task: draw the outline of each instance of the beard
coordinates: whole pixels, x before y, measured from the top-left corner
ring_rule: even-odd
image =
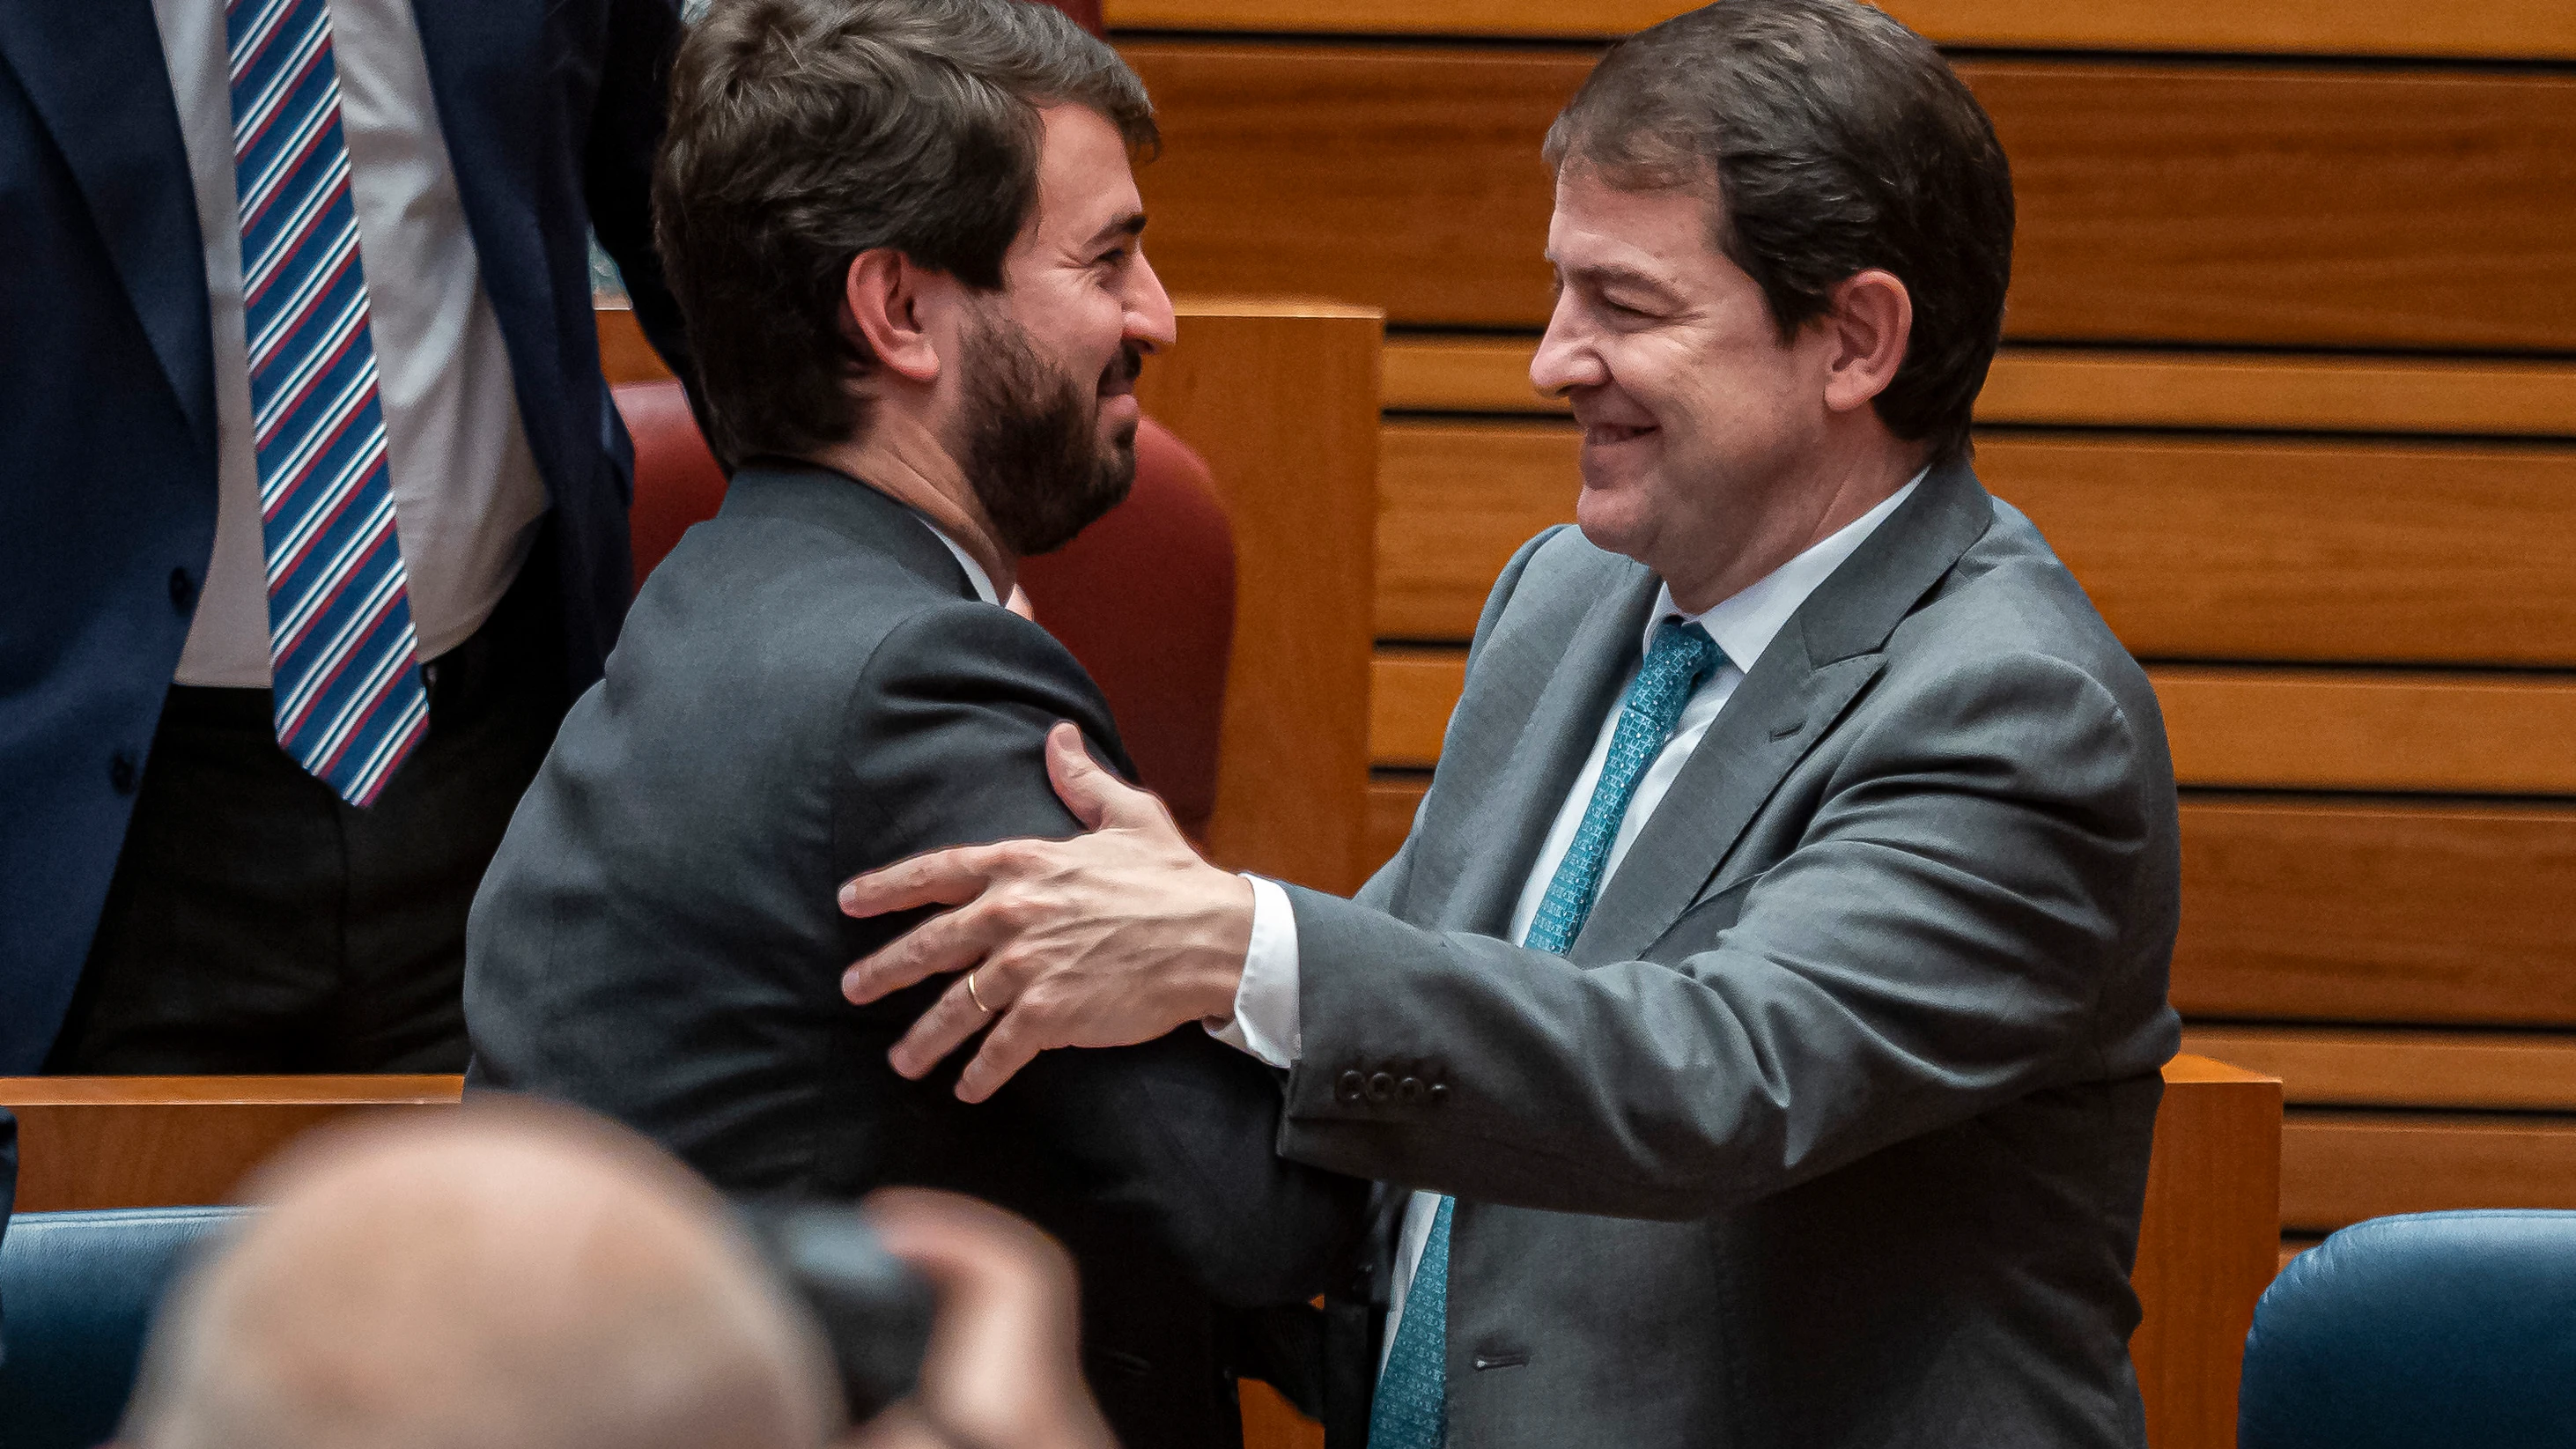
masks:
[[[1135,476],[1134,428],[1131,423],[1104,444],[1098,437],[1100,395],[1042,358],[1025,329],[1007,318],[993,318],[978,325],[968,340],[963,381],[960,463],[1000,543],[1018,557],[1040,556],[1062,547],[1127,496]],[[1142,350],[1128,342],[1103,377],[1131,382],[1141,368]]]

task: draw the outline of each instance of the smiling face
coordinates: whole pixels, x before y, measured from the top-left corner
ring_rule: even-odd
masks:
[[[1003,544],[1022,557],[1058,548],[1123,497],[1134,474],[1133,440],[1139,417],[1133,386],[1144,356],[1172,343],[1172,305],[1140,248],[1144,214],[1124,141],[1109,120],[1083,106],[1045,109],[1035,212],[1004,258],[1000,294],[970,299],[973,315],[965,335],[950,444]]]
[[[1823,506],[1815,465],[1826,453],[1832,415],[1824,398],[1836,351],[1826,329],[1807,327],[1783,342],[1757,282],[1717,250],[1710,235],[1708,201],[1687,188],[1619,191],[1579,165],[1567,165],[1559,177],[1547,251],[1559,289],[1548,329],[1531,366],[1538,390],[1566,397],[1583,432],[1577,521],[1593,544],[1646,563],[1688,600],[1712,580],[1731,579]]]

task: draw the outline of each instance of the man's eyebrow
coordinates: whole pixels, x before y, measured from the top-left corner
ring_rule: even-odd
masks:
[[[1561,277],[1582,281],[1595,286],[1625,286],[1645,290],[1666,298],[1676,295],[1668,282],[1641,269],[1616,263],[1594,263],[1558,269]]]
[[[1103,244],[1119,236],[1131,238],[1141,234],[1147,223],[1146,214],[1140,210],[1122,214],[1097,231],[1085,244],[1085,249]]]

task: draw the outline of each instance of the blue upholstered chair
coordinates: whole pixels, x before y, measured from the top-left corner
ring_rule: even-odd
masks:
[[[0,1241],[0,1322],[5,1322],[6,1362],[0,1364],[0,1449],[89,1449],[112,1436],[132,1388],[144,1337],[158,1302],[195,1245],[247,1211],[239,1208],[181,1207],[35,1213],[13,1217]]]
[[[2576,1211],[2497,1209],[2416,1214],[2368,1220],[2336,1233],[2289,1263],[2258,1305],[2243,1357],[2238,1449],[2561,1449],[2576,1444]]]

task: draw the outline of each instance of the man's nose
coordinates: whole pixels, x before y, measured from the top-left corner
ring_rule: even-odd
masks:
[[[1560,397],[1577,387],[1600,385],[1608,380],[1607,369],[1593,347],[1587,330],[1581,326],[1572,297],[1561,294],[1552,313],[1548,327],[1530,363],[1530,377],[1534,388],[1541,396]]]
[[[1172,345],[1176,339],[1176,319],[1171,300],[1150,263],[1139,252],[1125,311],[1124,337],[1149,353],[1157,352]]]

